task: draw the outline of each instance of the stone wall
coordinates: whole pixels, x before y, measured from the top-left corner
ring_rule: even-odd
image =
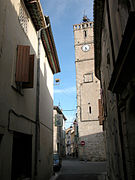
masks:
[[[93,22],[86,22],[76,25],[74,25],[74,30],[75,52],[76,74],[77,97],[77,116],[79,135],[79,158],[83,160],[87,160],[96,161],[105,160],[105,148],[103,132],[102,128],[99,124],[98,118],[99,114],[98,103],[98,99],[100,99],[100,84],[99,80],[95,77],[94,70],[94,54],[93,33]],[[84,52],[83,48],[84,45],[88,45],[89,49],[85,51]],[[81,141],[85,141],[85,145],[84,146],[80,145]]]

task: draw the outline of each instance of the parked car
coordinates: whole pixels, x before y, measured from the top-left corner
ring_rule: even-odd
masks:
[[[53,155],[53,170],[55,171],[59,171],[62,165],[62,158],[58,155],[60,154],[56,153],[54,154]]]

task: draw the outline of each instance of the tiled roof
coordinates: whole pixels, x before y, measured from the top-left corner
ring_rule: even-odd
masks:
[[[29,13],[31,18],[36,30],[37,31],[42,28],[45,27],[45,23],[43,14],[41,6],[39,0],[24,0],[25,5]]]
[[[32,21],[37,32],[38,31],[42,28],[41,37],[43,44],[44,48],[46,52],[50,67],[51,67],[53,74],[60,72],[60,67],[59,62],[55,45],[51,28],[49,17],[47,16],[44,17],[43,12],[41,7],[40,2],[39,0],[23,0],[26,7],[30,15]]]

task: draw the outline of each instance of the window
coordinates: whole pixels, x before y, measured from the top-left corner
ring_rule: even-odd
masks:
[[[93,73],[87,73],[89,74],[84,74],[84,83],[88,83],[93,82]]]
[[[90,25],[91,29],[93,27],[91,22]]]
[[[77,29],[77,25],[75,25],[75,29]]]
[[[3,134],[0,134],[0,145],[2,140]]]
[[[27,46],[18,45],[17,50],[17,58],[16,67],[15,80],[17,85],[22,87],[23,88],[33,88],[34,71],[34,55],[30,55],[30,48],[31,47]]]
[[[107,64],[110,65],[110,58],[109,49],[107,52]]]
[[[28,17],[25,11],[25,9],[24,9],[22,4],[20,4],[19,13],[19,20],[20,24],[22,27],[25,33],[27,33],[28,21]]]
[[[99,120],[99,124],[102,125],[103,125],[104,117],[104,111],[101,99],[98,99],[98,104],[99,114],[98,118]]]
[[[13,137],[13,141],[12,158],[12,180],[23,179],[31,179],[32,161],[32,137],[33,136],[20,133],[14,132]]]
[[[87,32],[88,31],[84,30],[84,38],[88,37],[87,36]]]
[[[91,115],[91,106],[88,107],[88,111]]]

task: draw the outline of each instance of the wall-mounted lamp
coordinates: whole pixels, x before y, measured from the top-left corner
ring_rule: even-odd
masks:
[[[60,83],[60,79],[58,78],[55,79],[55,84],[53,85],[59,85]]]

